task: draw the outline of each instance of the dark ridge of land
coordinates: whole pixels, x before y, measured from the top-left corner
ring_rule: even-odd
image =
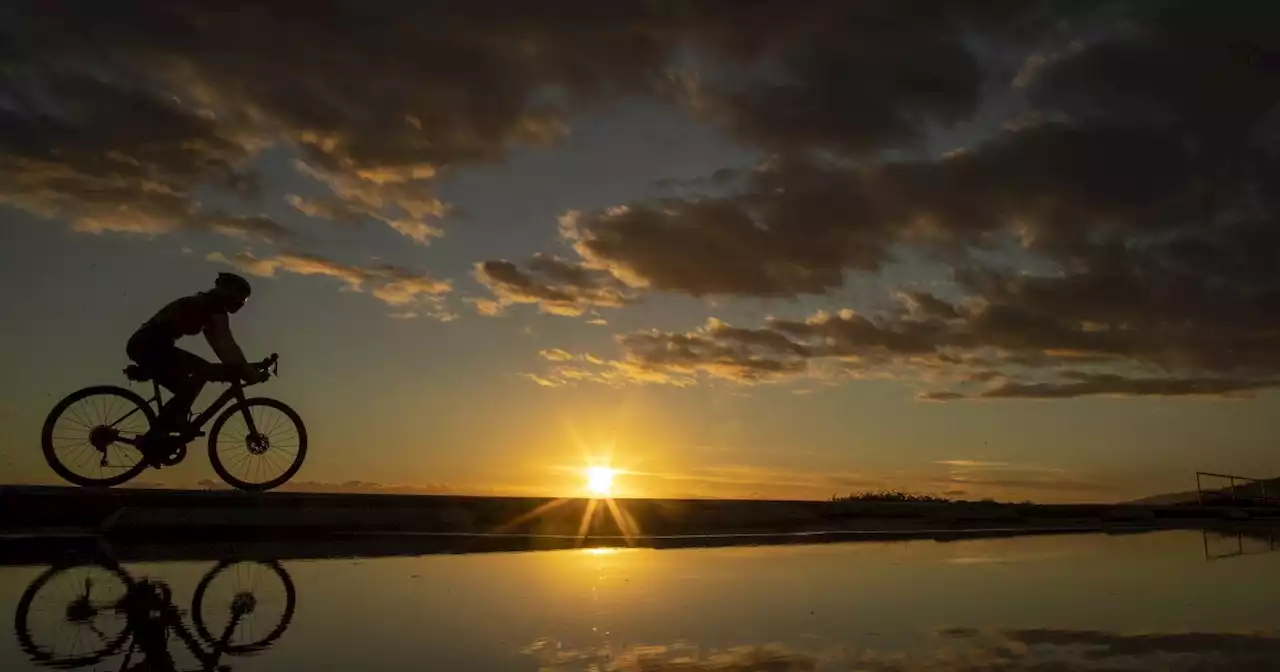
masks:
[[[494,534],[596,539],[743,534],[848,533],[898,535],[923,535],[992,528],[1028,532],[1040,529],[1097,530],[1136,524],[1151,528],[1194,527],[1221,520],[1280,519],[1280,508],[1213,506],[1145,506],[1102,504],[1057,505],[923,502],[624,499],[606,500],[463,496],[159,490],[145,489],[88,489],[47,486],[0,486],[0,535],[94,534],[108,537],[188,540],[217,535],[299,537],[347,534]]]
[[[1274,505],[1280,503],[1280,478],[1239,481],[1234,487],[1226,486],[1155,495],[1128,502],[1133,505],[1154,506],[1202,504],[1243,505]]]

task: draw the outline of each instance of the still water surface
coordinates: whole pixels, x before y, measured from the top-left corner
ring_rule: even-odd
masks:
[[[674,671],[778,672],[824,670],[1280,670],[1280,555],[1263,539],[1172,531],[1136,535],[1031,537],[939,543],[931,541],[660,550],[612,549],[240,563],[199,562],[127,564],[118,571],[98,566],[54,572],[47,567],[0,567],[0,605],[13,624],[0,640],[0,670],[19,670],[55,663],[62,669],[121,670],[146,660],[138,640],[151,643],[152,669],[198,670],[431,670]],[[148,578],[167,585],[129,601],[127,584]],[[162,613],[177,617],[182,626],[156,627]]]

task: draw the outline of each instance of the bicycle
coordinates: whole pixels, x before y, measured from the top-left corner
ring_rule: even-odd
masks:
[[[299,415],[285,403],[266,397],[245,398],[243,382],[235,375],[209,376],[209,382],[227,382],[231,385],[200,414],[189,420],[188,427],[178,436],[154,437],[148,435],[163,404],[160,386],[144,368],[131,364],[122,371],[131,382],[151,382],[155,393],[148,401],[129,389],[112,385],[90,386],[68,395],[51,410],[42,428],[42,447],[45,460],[60,477],[76,485],[107,487],[123,484],[143,472],[148,466],[159,468],[176,465],[186,457],[188,443],[203,435],[204,425],[234,399],[234,403],[216,418],[209,434],[208,451],[212,468],[223,481],[240,490],[263,491],[278,487],[293,477],[301,466],[307,451],[307,432]],[[274,354],[252,366],[278,377],[278,355]],[[97,474],[83,475],[71,467],[83,466],[86,458]],[[284,470],[271,479],[268,469],[278,470],[283,464]]]
[[[291,622],[296,606],[296,590],[289,574],[275,561],[220,561],[203,576],[194,590],[190,612],[193,628],[186,627],[184,612],[172,603],[172,591],[166,582],[147,578],[136,580],[118,564],[110,561],[50,567],[30,583],[19,600],[14,619],[19,647],[38,665],[62,669],[72,669],[94,665],[124,650],[120,670],[176,670],[168,645],[170,633],[176,635],[206,671],[231,669],[219,664],[223,655],[240,656],[265,651],[281,637]],[[227,600],[210,599],[220,593],[210,588],[222,577],[236,582]],[[274,625],[263,635],[255,629],[260,617],[269,624],[272,610],[280,611]],[[136,650],[145,657],[145,663],[129,667]]]

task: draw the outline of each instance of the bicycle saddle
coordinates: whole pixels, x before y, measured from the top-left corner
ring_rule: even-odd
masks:
[[[124,375],[130,380],[137,381],[146,381],[152,378],[151,374],[140,366],[135,364],[132,364],[125,367],[123,370]]]

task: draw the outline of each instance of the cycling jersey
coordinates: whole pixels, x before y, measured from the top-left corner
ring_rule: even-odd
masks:
[[[144,323],[139,331],[155,339],[172,343],[184,336],[195,335],[204,331],[213,325],[216,317],[228,314],[219,306],[215,300],[204,293],[200,293],[178,299],[166,305],[151,318]]]

